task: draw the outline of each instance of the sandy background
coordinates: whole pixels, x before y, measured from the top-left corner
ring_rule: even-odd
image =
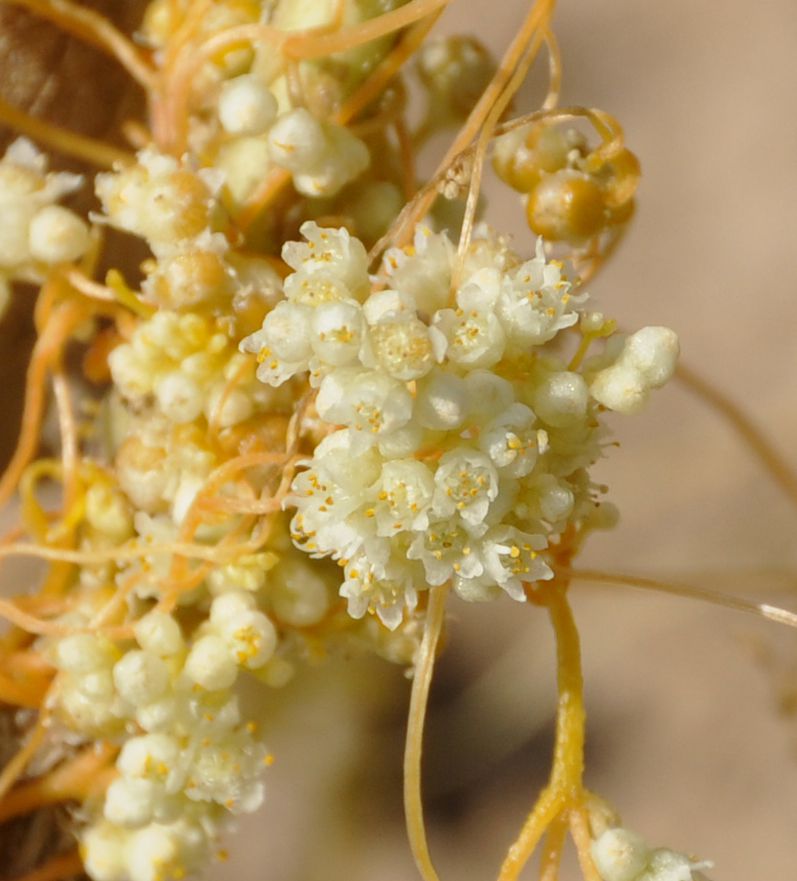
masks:
[[[769,431],[797,466],[795,395],[797,380],[797,290],[792,271],[797,195],[797,122],[793,111],[797,64],[797,7],[792,0],[646,3],[612,0],[589,4],[563,1],[556,20],[565,64],[564,103],[593,104],[618,116],[645,169],[635,225],[613,262],[590,288],[597,303],[630,328],[659,322],[679,330],[686,360],[733,394]],[[650,839],[716,859],[715,881],[792,881],[797,847],[797,724],[778,715],[778,696],[797,687],[797,650],[793,633],[694,602],[582,585],[573,596],[583,635],[589,717],[588,784],[615,803],[628,824]],[[262,708],[278,763],[270,770],[268,803],[230,840],[230,860],[211,869],[213,881],[410,881],[416,877],[404,839],[400,800],[400,749],[408,686],[399,673],[380,663],[351,663],[308,672],[271,706]],[[645,416],[615,422],[622,445],[599,470],[624,516],[616,533],[597,537],[583,562],[608,569],[666,576],[797,606],[794,584],[759,570],[797,569],[794,512],[726,427],[684,390],[661,391]],[[507,603],[476,608],[452,607],[448,650],[441,663],[430,723],[427,771],[431,841],[443,881],[490,879],[542,781],[549,758],[553,693],[552,647],[542,615]],[[476,33],[497,52],[509,40],[528,4],[517,0],[455,0],[442,29]],[[503,229],[516,229],[519,250],[532,248],[517,201],[505,190],[491,191],[488,218]],[[532,85],[518,100],[518,110],[531,109],[540,90]]]

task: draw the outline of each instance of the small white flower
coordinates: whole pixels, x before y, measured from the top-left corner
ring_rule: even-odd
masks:
[[[458,516],[431,522],[426,530],[415,537],[407,552],[407,558],[414,560],[420,560],[423,564],[427,582],[433,586],[442,584],[455,575],[467,579],[479,577],[485,571],[479,553],[479,543]]]
[[[375,441],[408,423],[412,414],[412,398],[403,383],[377,371],[367,371],[350,368],[342,368],[327,375],[321,384],[316,402],[316,407],[321,418],[330,423],[349,426],[354,432]]]
[[[381,323],[371,327],[368,337],[369,346],[364,354],[363,363],[370,367],[380,367],[388,374],[401,381],[417,380],[427,375],[439,359],[438,354],[442,351],[435,336],[436,329],[428,327],[415,317],[402,320]]]
[[[632,366],[623,362],[618,362],[596,374],[590,386],[590,393],[595,400],[610,410],[628,415],[640,412],[649,398],[649,386],[645,381],[643,375]]]
[[[154,823],[135,832],[127,841],[126,852],[127,875],[131,881],[172,881],[183,877],[198,866],[201,860],[207,856],[207,840],[205,834],[197,827],[193,827],[187,822],[183,821],[175,824],[163,825]]]
[[[350,554],[360,547],[364,538],[360,533],[357,522],[351,521],[351,516],[362,504],[365,498],[361,487],[353,480],[346,490],[319,464],[296,476],[292,486],[292,501],[298,510],[291,523],[291,535],[295,544],[314,556],[323,556],[333,553],[337,555]]]
[[[677,336],[671,330],[661,327],[646,327],[625,339],[618,352],[619,339],[611,340],[607,345],[606,357],[614,357],[614,362],[595,374],[590,388],[593,398],[609,409],[626,414],[631,414],[640,411],[648,399],[651,390],[660,387],[671,377],[675,369],[679,348]]]
[[[315,625],[322,621],[330,607],[330,579],[324,571],[298,556],[283,557],[269,574],[269,595],[270,605],[277,620],[285,624],[297,627],[307,627]]]
[[[205,400],[204,392],[196,382],[179,369],[166,374],[156,382],[154,389],[155,397],[161,412],[167,415],[177,424],[193,422],[203,411]]]
[[[433,326],[444,335],[447,341],[446,358],[461,367],[491,367],[500,360],[504,352],[505,336],[502,326],[493,312],[474,308],[466,310],[460,308],[440,310],[436,313]]]
[[[357,360],[365,329],[365,323],[360,305],[353,301],[338,301],[320,305],[312,311],[310,318],[310,342],[316,356],[324,365],[343,366]]]
[[[253,670],[263,666],[273,655],[278,643],[277,633],[273,624],[265,614],[254,608],[240,610],[230,615],[218,625],[218,631],[227,644],[236,662],[247,669]],[[214,604],[225,598],[220,597],[215,600]]]
[[[29,230],[29,243],[31,255],[34,259],[53,264],[78,260],[88,249],[91,241],[88,226],[84,221],[70,210],[58,205],[47,205],[39,210],[31,220]]]
[[[388,284],[413,298],[418,311],[428,316],[445,306],[448,301],[454,255],[453,245],[445,234],[435,234],[425,227],[419,226],[415,234],[413,247],[405,249],[392,248],[385,253],[381,270]]]
[[[439,516],[458,514],[470,529],[478,528],[484,521],[491,503],[498,495],[498,473],[490,458],[484,453],[465,447],[459,447],[444,454],[441,458],[435,473],[435,484],[434,511]]]
[[[81,840],[81,853],[85,871],[95,881],[124,881],[128,878],[124,845],[128,832],[107,821],[101,820],[84,830]]]
[[[538,241],[536,257],[522,265],[510,275],[504,277],[496,307],[496,311],[511,343],[518,347],[537,346],[549,341],[561,330],[578,322],[576,307],[583,302],[584,296],[575,296],[570,293],[570,285],[561,275],[559,267],[552,263],[546,263],[541,241]]]
[[[678,338],[674,331],[666,327],[648,326],[631,335],[626,341],[620,358],[624,363],[634,367],[645,379],[648,386],[652,388],[659,388],[671,379],[674,374],[680,349]]]
[[[370,165],[371,157],[367,145],[345,127],[326,123],[324,129],[326,140],[326,151],[316,164],[302,171],[294,172],[294,185],[299,192],[310,197],[330,197],[336,195],[344,186],[357,178]]]
[[[309,269],[303,268],[286,277],[283,285],[285,296],[291,302],[314,308],[322,304],[348,300],[352,299],[353,295],[345,281],[337,275],[330,269]]]
[[[299,303],[282,301],[266,315],[261,329],[242,340],[239,350],[256,354],[258,362],[257,376],[259,380],[273,386],[279,386],[297,373],[308,368],[312,350],[309,332],[309,323],[312,311],[309,307]]]
[[[553,578],[553,572],[537,552],[546,547],[546,541],[542,536],[530,535],[510,526],[499,526],[489,531],[482,539],[482,555],[485,571],[512,599],[522,602],[526,599],[522,584]]]
[[[661,848],[653,851],[648,862],[647,870],[638,876],[638,881],[697,881],[698,876],[693,873],[702,869],[712,867],[712,863],[707,861],[697,862],[692,861],[686,856],[669,849]]]
[[[180,652],[184,645],[182,634],[178,622],[171,616],[158,611],[152,611],[141,618],[134,624],[134,633],[141,648],[161,657],[171,656]]]
[[[262,768],[266,751],[263,745],[255,741],[244,727],[226,732],[217,738],[211,738],[209,743],[196,738],[189,778],[186,783],[185,794],[192,800],[203,802],[211,801],[222,805],[234,814],[254,812],[262,802],[264,793],[262,783],[257,779]]]
[[[355,619],[361,618],[367,613],[376,614],[385,626],[393,630],[400,624],[404,616],[405,610],[412,611],[417,606],[416,578],[417,574],[412,566],[406,563],[397,565],[386,571],[381,567],[375,567],[365,555],[358,555],[346,564],[344,580],[339,592],[341,596],[348,600],[348,612]]]
[[[128,778],[141,777],[157,782],[165,783],[176,766],[180,753],[180,746],[175,738],[165,733],[156,733],[134,737],[125,742],[117,760],[116,765],[120,772]]]
[[[310,274],[326,272],[343,283],[354,298],[361,301],[370,293],[370,284],[368,276],[368,258],[365,246],[356,238],[352,237],[345,228],[333,229],[319,227],[314,221],[306,221],[299,230],[307,242],[288,242],[283,246],[282,256],[286,263],[294,269]]]
[[[514,403],[485,427],[479,438],[479,446],[506,476],[518,478],[528,475],[533,469],[537,459],[538,449],[538,439],[537,432],[533,427],[535,423],[535,415],[531,409],[521,403]]]
[[[380,476],[382,459],[378,451],[373,447],[354,455],[353,450],[355,445],[352,430],[344,429],[332,433],[322,440],[314,451],[314,462],[322,469],[325,476],[325,482],[331,482],[347,494],[357,497]]]
[[[428,514],[435,488],[434,476],[431,470],[421,462],[410,460],[393,460],[385,463],[379,480],[375,487],[376,499],[373,505],[377,526],[377,534],[381,536],[391,536],[398,532],[406,530],[424,530],[429,522]]]
[[[501,359],[505,345],[505,335],[503,327],[493,311],[500,287],[500,275],[497,270],[486,268],[476,272],[457,294],[457,308],[439,310],[434,317],[434,326],[444,334],[448,343],[445,356],[451,361],[461,366],[470,368],[491,367]]]

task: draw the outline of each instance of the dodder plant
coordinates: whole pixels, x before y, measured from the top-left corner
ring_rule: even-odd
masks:
[[[610,443],[606,412],[635,413],[676,371],[677,339],[667,328],[647,327],[627,336],[592,306],[583,287],[615,248],[632,214],[639,167],[613,117],[595,109],[558,107],[559,55],[551,29],[552,1],[537,0],[497,67],[473,38],[426,39],[448,1],[154,0],[133,43],[96,12],[63,0],[13,0],[116,58],[147,95],[148,118],[124,126],[135,155],[64,131],[6,106],[0,112],[21,134],[0,163],[0,268],[6,296],[16,281],[37,284],[36,329],[20,443],[0,486],[3,501],[19,490],[22,522],[1,544],[0,555],[44,559],[49,568],[38,590],[0,602],[0,612],[13,626],[4,637],[0,699],[32,711],[19,750],[0,774],[0,821],[26,816],[54,804],[71,803],[76,850],[59,851],[28,877],[45,880],[85,871],[96,881],[167,881],[200,871],[232,817],[260,806],[268,733],[242,714],[235,688],[246,675],[275,690],[308,658],[355,646],[414,670],[404,768],[408,836],[422,876],[437,878],[425,840],[420,781],[422,730],[435,655],[450,594],[471,603],[508,598],[546,611],[556,635],[559,696],[552,774],[500,868],[499,881],[516,878],[540,844],[542,878],[555,879],[568,832],[588,881],[691,881],[708,864],[665,848],[650,848],[583,784],[584,716],[578,634],[566,597],[572,579],[618,580],[616,575],[574,569],[574,558],[591,531],[613,525],[615,512],[588,471]],[[476,216],[482,174],[489,151],[499,176],[523,195],[536,247],[525,257]],[[40,146],[104,167],[93,179],[99,208],[86,220],[58,203],[83,181],[49,168]],[[150,252],[137,279],[118,266],[97,277],[109,228],[143,240]],[[542,50],[549,58],[549,90],[538,111],[510,120],[512,97]],[[742,415],[697,378],[685,377],[746,434],[787,491],[794,478]],[[436,173],[421,186],[416,179],[415,151],[437,128],[459,129]],[[408,124],[405,67],[413,58],[427,102],[426,118],[415,130]],[[49,385],[60,435],[59,457],[35,460]],[[98,400],[70,382],[64,355],[72,340],[84,346],[83,374],[102,390]],[[781,609],[692,592],[793,626],[796,617]],[[59,487],[58,509],[45,508],[39,490],[45,480]]]

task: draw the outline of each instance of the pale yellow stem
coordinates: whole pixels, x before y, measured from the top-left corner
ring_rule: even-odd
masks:
[[[409,842],[417,867],[424,881],[440,881],[431,859],[427,842],[423,811],[421,769],[424,727],[430,687],[438,643],[443,624],[448,584],[429,589],[429,602],[427,610],[423,636],[416,661],[410,701],[404,758],[404,806]]]
[[[63,509],[68,512],[75,504],[79,490],[77,471],[79,460],[78,430],[68,380],[60,366],[53,371],[53,390],[59,426],[61,453],[61,460],[63,479]]]
[[[797,627],[797,613],[765,603],[760,603],[694,586],[674,583],[658,579],[641,576],[587,569],[569,569],[567,574],[575,580],[626,586],[656,591],[706,602],[741,612],[755,615],[777,623],[792,627]]]
[[[558,697],[556,731],[553,763],[549,785],[543,790],[515,842],[511,845],[498,877],[498,881],[515,881],[548,828],[563,812],[574,806],[579,806],[585,796],[582,785],[584,761],[585,715],[583,700],[583,683],[578,632],[566,597],[564,584],[553,584],[545,589],[543,600],[547,606],[557,641],[557,671]]]
[[[525,48],[503,90],[497,97],[485,118],[478,135],[470,178],[470,182],[458,248],[458,256],[461,261],[469,248],[481,187],[482,172],[488,146],[498,121],[525,79],[532,64],[547,33],[547,23],[553,11],[553,0],[540,1],[533,9],[522,26],[516,39]]]
[[[770,475],[778,486],[793,504],[797,505],[797,473],[777,450],[766,435],[744,412],[740,407],[699,373],[681,362],[676,371],[676,378],[685,386],[722,417],[739,436]]]
[[[540,18],[545,17],[540,10],[545,10],[549,17],[553,5],[552,0],[538,0],[504,56],[499,67],[435,172],[434,179],[442,179],[478,135],[496,102],[502,94],[526,52],[534,30],[540,23]],[[436,196],[436,189],[424,188],[412,203],[403,210],[386,236],[379,242],[374,250],[384,248],[389,242],[401,246],[408,240],[418,220],[427,213]]]
[[[24,470],[35,454],[39,440],[39,433],[44,413],[46,394],[46,376],[52,365],[58,362],[63,347],[71,332],[85,318],[85,308],[74,301],[68,301],[60,306],[50,315],[45,327],[39,334],[27,372],[25,398],[21,429],[16,450],[0,481],[0,507],[6,503],[14,491]]]
[[[572,809],[569,813],[569,819],[571,836],[576,847],[580,868],[584,881],[603,881],[596,867],[592,857],[591,846],[592,842],[588,817],[586,809],[583,804]]]
[[[514,881],[527,863],[537,845],[549,827],[561,813],[565,803],[563,794],[548,786],[540,795],[532,811],[527,818],[516,840],[510,847],[498,875],[498,881]]]
[[[0,121],[19,134],[27,136],[41,145],[60,154],[78,159],[100,167],[110,168],[116,164],[130,164],[136,160],[133,155],[111,145],[86,136],[80,135],[49,123],[42,119],[30,115],[0,98]]]
[[[448,5],[452,0],[412,0],[404,5],[356,25],[332,33],[315,36],[299,36],[289,39],[284,46],[284,52],[289,57],[297,59],[308,59],[322,57],[338,52],[344,51],[372,41],[413,24],[419,20],[433,14]]]
[[[541,856],[539,881],[558,881],[558,876],[567,830],[567,823],[561,815],[550,824],[545,840]]]
[[[0,802],[16,781],[23,773],[42,743],[46,733],[45,720],[40,716],[27,741],[11,760],[5,766],[0,774]]]

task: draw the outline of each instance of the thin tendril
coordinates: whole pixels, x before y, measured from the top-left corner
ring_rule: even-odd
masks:
[[[448,584],[429,589],[429,604],[427,608],[423,636],[416,663],[411,693],[404,759],[404,796],[405,816],[410,846],[418,869],[424,881],[439,881],[439,877],[433,865],[428,846],[423,813],[421,770],[424,725],[437,647],[443,624],[446,600],[449,589]]]
[[[130,164],[135,161],[135,157],[121,149],[92,138],[72,132],[33,116],[12,105],[0,98],[0,121],[18,133],[24,135],[57,152],[101,167],[110,168],[117,164]]]
[[[759,617],[797,629],[797,613],[766,603],[759,603],[703,588],[641,576],[578,568],[566,570],[566,574],[576,580],[632,587],[647,590],[653,590],[676,596],[694,599]]]
[[[684,386],[725,419],[783,492],[793,504],[797,506],[797,474],[774,446],[768,437],[742,409],[721,391],[691,367],[680,363],[676,370],[676,377]]]

